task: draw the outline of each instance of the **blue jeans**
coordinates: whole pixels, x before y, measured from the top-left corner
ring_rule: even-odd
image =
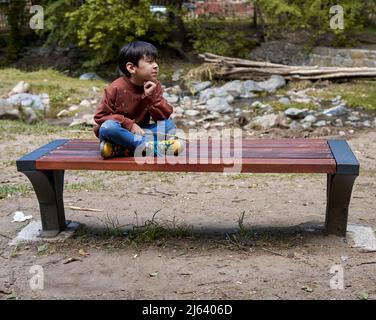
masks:
[[[167,120],[158,121],[157,123],[149,124],[141,128],[145,131],[145,136],[134,134],[128,130],[122,127],[118,121],[112,120],[108,120],[103,123],[100,128],[99,133],[99,137],[100,141],[106,140],[121,146],[127,149],[134,150],[141,145],[145,144],[145,142],[153,140],[163,140],[171,138],[165,134],[167,133],[173,136],[176,132],[176,126],[172,119],[165,119]]]

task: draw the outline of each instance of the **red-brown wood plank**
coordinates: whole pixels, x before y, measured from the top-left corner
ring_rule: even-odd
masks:
[[[241,144],[231,139],[231,144],[221,143],[221,140],[197,141],[186,144],[186,149],[179,157],[155,158],[148,157],[144,158],[124,157],[104,160],[100,157],[98,140],[92,139],[85,140],[73,139],[53,150],[35,162],[37,169],[53,170],[68,169],[111,170],[150,171],[175,171],[208,172],[223,172],[224,168],[228,169],[235,165],[239,167],[238,172],[267,172],[326,173],[336,173],[336,164],[326,140],[322,139],[243,139]]]

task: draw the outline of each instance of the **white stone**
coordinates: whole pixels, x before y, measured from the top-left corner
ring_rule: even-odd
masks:
[[[83,107],[87,108],[91,107],[91,105],[90,101],[85,99],[86,100],[82,100],[80,103],[80,106]]]
[[[186,110],[185,109],[184,114],[188,116],[193,116],[191,117],[196,116],[201,113],[197,110]]]
[[[69,111],[65,109],[64,109],[60,111],[57,115],[58,118],[65,117],[69,115]]]
[[[11,95],[15,94],[24,93],[28,92],[30,88],[30,85],[24,81],[20,81],[10,92],[9,94]]]

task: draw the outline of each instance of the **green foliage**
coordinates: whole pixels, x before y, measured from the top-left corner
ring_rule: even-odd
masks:
[[[46,44],[53,44],[62,45],[66,41],[73,40],[69,38],[75,30],[75,26],[69,23],[69,19],[68,14],[78,9],[79,8],[78,1],[70,0],[42,0],[42,6],[46,8],[44,13],[45,17],[44,25],[44,29],[39,31],[38,32],[41,37],[47,35],[47,39]]]
[[[189,38],[195,52],[198,53],[209,52],[220,55],[237,57],[241,58],[245,58],[252,48],[253,49],[257,44],[252,40],[248,39],[245,32],[241,29],[234,28],[231,22],[230,23],[220,18],[206,18],[201,17],[193,21],[189,28]]]
[[[324,34],[331,33],[335,34],[340,42],[350,35],[351,31],[362,29],[364,21],[363,17],[365,6],[364,1],[358,0],[344,0],[339,2],[335,0],[314,0],[310,1],[300,0],[255,0],[256,7],[258,6],[262,22],[272,26],[272,32],[280,32],[281,25],[290,28],[294,30],[299,29],[305,29],[311,32],[314,38]],[[330,28],[330,21],[333,16],[330,12],[331,7],[340,4],[344,10],[344,30],[338,29],[334,30]]]
[[[22,45],[24,31],[24,27],[26,23],[26,16],[27,18],[25,7],[25,0],[12,0],[9,4],[9,9],[7,17],[10,28],[10,32],[7,43],[6,54],[5,60],[0,63],[3,64],[7,64],[13,62],[17,57]]]
[[[74,36],[79,46],[85,48],[89,49],[91,59],[83,64],[84,67],[95,66],[105,63],[116,57],[122,45],[128,42],[145,38],[152,42],[162,43],[166,40],[167,36],[166,28],[162,27],[163,22],[158,20],[153,17],[149,9],[151,0],[141,0],[134,4],[135,1],[111,0],[88,0],[76,10],[67,14],[69,21],[67,32]]]

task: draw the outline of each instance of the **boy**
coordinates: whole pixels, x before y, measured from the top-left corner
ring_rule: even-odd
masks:
[[[119,68],[124,75],[113,82],[105,89],[103,98],[94,115],[94,120],[98,124],[94,129],[95,134],[100,140],[100,151],[103,158],[110,158],[116,156],[132,155],[136,149],[144,155],[178,154],[183,148],[177,139],[168,139],[176,133],[176,127],[173,121],[169,118],[173,111],[172,107],[163,96],[163,91],[160,83],[157,79],[159,68],[157,62],[157,50],[152,44],[141,41],[135,41],[126,45],[121,49],[118,59]],[[150,116],[156,123],[150,124]]]

